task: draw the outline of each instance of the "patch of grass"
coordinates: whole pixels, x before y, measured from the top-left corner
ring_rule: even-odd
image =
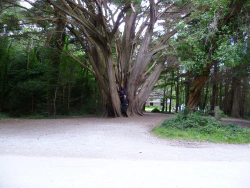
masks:
[[[160,110],[156,107],[150,112],[157,113],[161,112],[161,110]]]
[[[36,115],[22,116],[19,118],[30,119],[46,119],[49,117],[41,114],[34,114]]]
[[[158,136],[163,138],[174,139],[179,139],[193,141],[205,141],[217,143],[243,144],[250,143],[250,129],[241,127],[235,123],[223,123],[215,120],[209,117],[205,117],[195,113],[191,114],[180,113],[174,117],[170,119],[166,119],[161,125],[153,129],[153,133]]]
[[[145,109],[146,112],[152,112],[152,110],[158,109],[160,112],[162,107],[158,106],[146,106]]]
[[[0,113],[0,119],[9,118],[6,114]]]
[[[78,116],[81,117],[85,117],[92,116],[94,115],[86,114],[79,114],[63,115],[50,116],[46,113],[44,114],[35,114],[27,116],[22,116],[18,118],[29,119],[56,119],[69,118]]]

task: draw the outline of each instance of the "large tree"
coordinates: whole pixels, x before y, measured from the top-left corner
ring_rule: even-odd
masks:
[[[185,61],[185,65],[192,69],[193,77],[192,84],[190,88],[190,93],[188,103],[187,105],[189,112],[195,111],[200,101],[202,89],[207,81],[209,77],[211,68],[214,67],[216,70],[216,63],[222,62],[226,65],[229,63],[222,60],[227,57],[223,57],[216,55],[219,54],[224,53],[224,56],[227,56],[227,49],[222,47],[226,41],[227,43],[227,47],[231,46],[230,41],[234,37],[235,33],[242,25],[237,24],[240,16],[246,17],[247,12],[247,7],[248,1],[244,0],[225,0],[221,1],[210,1],[211,5],[208,5],[208,1],[201,2],[201,6],[205,6],[205,11],[185,28],[186,42],[184,45],[182,43],[182,52],[185,51],[185,53],[182,57]],[[248,23],[245,22],[244,25]]]
[[[181,22],[185,22],[192,11],[190,4],[184,1],[168,2],[164,2],[160,1],[156,3],[152,0],[148,2],[140,1],[113,1],[91,0],[41,0],[33,3],[28,0],[24,1],[31,3],[34,12],[44,11],[43,17],[36,17],[36,20],[42,19],[52,23],[61,20],[65,25],[69,34],[81,44],[83,50],[88,57],[90,66],[85,67],[94,74],[98,81],[101,94],[104,115],[109,116],[117,117],[121,116],[120,99],[117,90],[123,84],[127,89],[127,94],[130,101],[129,110],[129,114],[142,114],[143,107],[164,66],[165,61],[170,47],[169,43],[169,39],[175,35],[177,31],[177,24]],[[156,27],[160,25],[158,21],[163,21],[161,26],[164,30],[155,32]]]

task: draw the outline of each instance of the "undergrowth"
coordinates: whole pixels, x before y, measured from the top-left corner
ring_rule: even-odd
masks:
[[[196,113],[189,114],[181,112],[172,118],[164,120],[161,125],[153,129],[153,133],[160,137],[172,139],[180,139],[194,141],[205,141],[217,143],[243,144],[250,143],[250,129],[246,128],[243,128],[239,125],[235,123],[225,123],[215,120],[210,117],[201,116],[200,114]]]
[[[0,119],[9,118],[6,114],[0,113]]]

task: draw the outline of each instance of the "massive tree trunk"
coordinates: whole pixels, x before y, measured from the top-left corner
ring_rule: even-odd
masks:
[[[135,93],[134,97],[131,97],[130,100],[129,113],[132,114],[137,114],[142,115],[143,113],[143,107],[153,88],[159,77],[163,67],[164,66],[163,63],[160,63],[155,69],[153,73],[149,76],[143,84],[138,92],[138,94]],[[127,95],[130,96],[132,95]]]
[[[204,70],[202,74],[198,74],[194,77],[190,90],[190,95],[188,103],[188,109],[189,113],[192,112],[194,112],[200,101],[201,91],[203,87],[208,79],[210,73],[210,69],[213,64],[214,63],[207,63],[206,65],[206,69]]]
[[[90,66],[85,65],[75,58],[82,66],[90,71],[97,79],[101,94],[101,98],[104,116],[121,117],[120,101],[117,90],[122,85],[126,86],[128,98],[130,102],[128,110],[128,114],[142,114],[143,106],[147,99],[163,68],[167,53],[161,54],[163,50],[167,51],[169,39],[177,32],[174,25],[174,21],[187,20],[192,9],[187,8],[190,4],[182,4],[188,9],[184,9],[179,5],[167,2],[161,2],[156,5],[154,0],[149,0],[149,5],[145,5],[145,2],[140,2],[144,5],[134,1],[123,3],[110,1],[88,0],[84,1],[58,0],[44,0],[44,5],[49,5],[46,10],[53,14],[61,12],[60,16],[64,17],[65,25],[71,34],[81,46],[88,58]],[[163,20],[165,11],[179,12],[177,14],[173,14],[171,18],[171,23],[165,23],[169,31],[153,39],[155,24],[158,19]],[[124,27],[120,30],[122,22]],[[34,2],[34,7],[39,8]],[[52,18],[49,18],[50,23]]]

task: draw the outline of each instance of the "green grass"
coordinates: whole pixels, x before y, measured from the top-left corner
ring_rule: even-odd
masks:
[[[0,119],[9,118],[8,116],[2,113],[0,113]]]
[[[195,114],[187,115],[179,114],[175,117],[170,119],[166,119],[161,125],[157,127],[152,130],[154,134],[158,136],[163,138],[174,139],[179,139],[191,141],[200,141],[198,142],[206,141],[216,143],[244,144],[250,143],[250,129],[241,127],[237,124],[233,123],[223,123],[212,119],[207,117],[205,117]]]
[[[161,111],[162,109],[162,107],[158,106],[146,106],[145,109],[146,112],[152,112],[152,110],[157,109]]]
[[[25,119],[56,119],[69,118],[78,116],[80,117],[84,116],[85,117],[92,116],[88,114],[83,114],[77,115],[79,114],[64,115],[57,115],[55,116],[41,115],[38,114],[36,115],[22,116],[18,118]]]

